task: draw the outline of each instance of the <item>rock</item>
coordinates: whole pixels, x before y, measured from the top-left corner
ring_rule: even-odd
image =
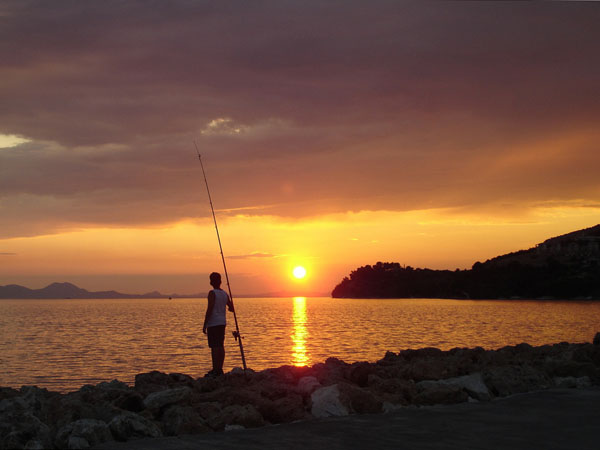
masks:
[[[377,413],[382,411],[382,402],[378,399],[369,391],[347,383],[340,383],[338,386],[342,397],[345,404],[350,404],[350,411],[361,414],[368,413]]]
[[[421,383],[427,383],[420,386],[420,392],[415,396],[414,401],[415,404],[425,405],[444,404],[450,404],[466,402],[470,396],[459,386],[434,382],[435,383],[423,382]],[[417,386],[421,385],[417,382]]]
[[[204,420],[209,421],[220,414],[222,410],[222,405],[217,402],[204,402],[202,403],[196,404],[192,407],[196,410]]]
[[[565,377],[570,377],[568,376],[577,377],[587,376],[594,378],[600,376],[600,370],[593,362],[580,362],[573,360],[560,360],[554,359],[545,362],[544,367],[545,371],[552,376]]]
[[[301,394],[307,396],[311,394],[318,388],[322,386],[321,385],[315,376],[308,376],[300,378],[297,385],[296,391]]]
[[[240,425],[246,428],[258,427],[266,424],[265,423],[264,419],[254,406],[247,404],[249,405],[234,405],[228,406],[221,410],[219,414],[208,419],[208,423],[211,428],[217,430],[223,430],[228,425]]]
[[[191,392],[189,388],[185,387],[179,387],[181,388],[168,389],[151,393],[145,398],[143,403],[145,407],[151,410],[156,411],[167,405],[177,403],[190,398]]]
[[[553,385],[552,380],[544,373],[524,364],[523,366],[514,366],[492,367],[485,370],[482,375],[485,383],[493,395],[498,396],[507,396],[513,394],[527,392],[535,390],[546,389]]]
[[[368,380],[369,387],[376,392],[383,401],[394,404],[410,404],[417,393],[416,384],[411,380],[406,380],[398,378],[388,378],[384,379],[371,373]]]
[[[303,398],[300,394],[291,394],[285,397],[274,400],[263,399],[257,406],[258,410],[265,420],[273,424],[280,423],[285,423],[305,419],[309,417],[304,405]]]
[[[417,384],[417,388],[423,388],[427,386],[431,386],[437,384],[452,385],[463,389],[473,398],[482,401],[490,400],[490,393],[486,385],[483,380],[481,373],[475,373],[459,377],[450,378],[434,381],[422,381]]]
[[[107,390],[129,390],[130,388],[127,384],[116,379],[111,380],[113,381],[107,382],[101,382],[96,385],[97,388]]]
[[[105,422],[92,419],[82,419],[71,423],[61,428],[57,433],[55,439],[55,445],[60,448],[83,448],[93,446],[105,442],[114,440],[108,426]]]
[[[125,441],[132,438],[155,437],[160,437],[162,434],[159,428],[155,423],[140,415],[130,412],[125,412],[113,418],[108,425],[113,435],[116,440]]]
[[[0,387],[0,401],[4,400],[5,399],[12,398],[20,396],[20,392],[12,388],[6,387]]]
[[[398,355],[408,361],[415,359],[426,359],[442,357],[445,353],[443,351],[437,348],[429,347],[425,347],[427,348],[415,349],[417,350],[411,349],[402,350]]]
[[[556,387],[563,388],[587,388],[592,386],[590,378],[586,376],[581,377],[554,377],[553,381]]]
[[[600,332],[597,332],[594,337],[593,340],[593,345],[600,345]]]
[[[5,449],[36,447],[41,443],[43,448],[52,448],[51,431],[49,427],[34,415],[26,411],[18,411],[14,410],[8,411],[5,410],[0,419],[0,448]],[[18,403],[17,408],[21,406],[19,401]],[[8,401],[6,399],[1,402]]]
[[[146,396],[150,393],[167,389],[186,386],[192,388],[195,383],[194,379],[188,375],[177,373],[166,374],[158,371],[151,371],[153,372],[144,373],[136,375],[135,380],[135,389],[143,395]]]
[[[361,362],[353,364],[350,370],[348,379],[354,383],[361,387],[366,387],[368,384],[368,379],[369,375],[373,373],[374,369],[372,365],[367,362]]]
[[[113,405],[118,408],[129,411],[134,412],[138,412],[142,411],[145,407],[143,398],[141,394],[137,392],[133,391],[125,391],[118,397],[113,401]]]
[[[416,381],[427,380],[434,380],[446,378],[452,375],[446,362],[441,358],[434,358],[436,359],[416,360],[413,359],[405,369],[404,378],[412,379]],[[438,349],[430,349],[434,351]]]
[[[339,388],[337,384],[320,388],[314,391],[311,396],[312,403],[311,412],[313,416],[319,418],[335,416],[347,416],[350,412],[350,408],[346,400],[342,401]]]
[[[161,418],[164,434],[169,436],[173,436],[181,434],[197,434],[211,431],[204,420],[197,411],[191,407],[187,406],[172,405],[166,409]]]

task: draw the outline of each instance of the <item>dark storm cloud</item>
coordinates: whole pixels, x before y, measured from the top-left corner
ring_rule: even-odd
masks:
[[[598,122],[600,6],[585,3],[397,2],[78,2],[18,2],[4,2],[0,10],[0,133],[24,136],[33,142],[0,151],[0,199],[2,234],[37,233],[81,223],[132,224],[157,223],[207,214],[192,143],[195,138],[205,156],[217,207],[224,209],[270,206],[253,212],[297,216],[344,210],[461,207],[504,201],[592,199],[598,194],[598,136],[591,131]],[[569,158],[558,152],[546,154],[543,146],[575,134],[582,138],[565,146]],[[534,149],[529,159],[517,157],[528,148]]]

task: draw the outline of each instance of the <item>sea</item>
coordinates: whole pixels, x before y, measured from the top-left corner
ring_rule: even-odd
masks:
[[[534,346],[562,342],[591,342],[596,332],[600,332],[600,302],[586,301],[399,299],[342,299],[303,297],[283,298],[235,298],[236,312],[248,368],[257,370],[288,365],[313,365],[334,357],[349,363],[360,361],[376,362],[387,353],[412,348],[435,347],[446,350],[458,347],[480,347],[492,349],[526,342]],[[84,385],[117,379],[133,385],[136,374],[156,370],[167,373],[178,372],[201,378],[211,367],[210,350],[202,330],[206,299],[67,299],[63,300],[0,300],[0,386],[18,388],[24,385],[34,385],[61,392],[75,391]],[[235,328],[233,315],[229,312],[226,342],[225,372],[242,366],[239,345],[231,333]]]

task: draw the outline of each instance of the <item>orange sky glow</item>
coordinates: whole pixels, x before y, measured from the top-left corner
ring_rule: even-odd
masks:
[[[328,295],[338,282],[359,266],[384,261],[437,269],[470,268],[474,262],[536,245],[547,238],[600,224],[600,116],[599,7],[594,3],[414,2],[347,2],[339,5],[317,2],[203,7],[192,2],[168,10],[145,8],[138,4],[95,5],[95,14],[86,14],[82,5],[8,2],[0,8],[0,256],[0,283],[40,288],[54,281],[69,281],[89,290],[115,289],[124,292],[198,293],[208,290],[208,273],[223,270],[211,213],[193,142],[197,141],[207,171],[234,295],[276,294],[290,296]],[[306,277],[299,279],[291,274],[295,266],[306,267]]]

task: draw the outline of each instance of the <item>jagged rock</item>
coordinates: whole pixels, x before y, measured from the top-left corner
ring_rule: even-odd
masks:
[[[161,418],[164,434],[169,436],[173,436],[181,434],[197,434],[211,431],[204,420],[197,411],[191,407],[187,406],[172,405],[166,409]]]
[[[97,388],[107,390],[124,390],[126,391],[130,389],[130,388],[127,384],[116,379],[111,380],[113,381],[107,382],[101,382],[96,385]]]
[[[485,370],[482,375],[485,383],[493,395],[500,396],[507,396],[513,394],[549,388],[554,384],[547,374],[526,365],[522,366],[491,367]]]
[[[404,378],[411,379],[416,381],[427,380],[433,380],[442,379],[454,375],[454,373],[450,372],[449,367],[443,359],[439,358],[434,359],[412,360],[410,364],[406,366],[404,373]]]
[[[188,375],[177,373],[166,374],[158,371],[151,371],[153,372],[144,373],[136,375],[135,380],[135,389],[145,396],[151,393],[171,388],[181,387],[185,386],[189,387],[193,387],[195,383],[194,379]]]
[[[553,380],[556,387],[563,388],[587,388],[592,386],[590,378],[586,376],[581,377],[555,377]]]
[[[194,410],[198,412],[202,418],[206,421],[210,421],[221,413],[222,409],[222,405],[218,402],[204,402],[197,404],[193,405]]]
[[[246,428],[258,427],[266,424],[265,423],[264,419],[254,406],[247,404],[249,405],[234,405],[228,406],[222,409],[219,414],[208,419],[208,423],[211,428],[217,430],[223,430],[226,425],[241,425]]]
[[[55,424],[56,428],[60,428],[80,419],[94,419],[103,421],[107,423],[123,411],[115,406],[106,398],[106,392],[93,386],[85,386],[78,391],[69,393],[54,399],[48,404],[48,421]]]
[[[444,404],[451,404],[464,402],[468,400],[469,396],[461,387],[455,385],[439,383],[428,383],[420,387],[420,392],[415,396],[414,401],[415,404],[425,405]],[[416,386],[420,386],[418,382]]]
[[[366,413],[377,413],[382,411],[382,401],[378,399],[369,391],[347,383],[340,383],[338,386],[342,397],[345,398],[345,403],[350,405],[350,411],[361,414]]]
[[[265,420],[271,423],[285,423],[305,419],[309,417],[305,408],[302,396],[299,394],[290,394],[288,396],[274,400],[264,399],[256,405],[258,410]]]
[[[113,418],[108,425],[113,435],[116,440],[125,441],[132,438],[155,437],[160,437],[162,434],[158,426],[153,422],[138,414],[130,412],[125,412]]]
[[[165,406],[183,401],[189,399],[191,392],[189,388],[185,387],[179,387],[181,388],[168,389],[151,393],[144,400],[144,406],[149,409],[156,411]]]
[[[99,444],[104,442],[114,440],[108,426],[105,422],[92,419],[82,419],[71,423],[59,430],[55,438],[55,445],[59,448],[85,448]]]
[[[430,387],[437,385],[452,385],[463,389],[473,398],[482,401],[490,400],[490,393],[486,385],[483,380],[482,374],[478,372],[459,377],[450,378],[433,381],[431,380],[427,380],[417,383],[417,388],[421,390]]]
[[[347,399],[343,399],[341,396],[340,390],[337,384],[334,385],[323,387],[314,391],[311,396],[312,403],[311,412],[313,416],[319,418],[335,416],[344,416],[350,414],[350,408]]]
[[[552,376],[565,377],[570,377],[568,376],[577,377],[588,376],[592,378],[600,376],[600,370],[593,362],[580,362],[572,360],[561,360],[553,359],[545,362],[544,367],[545,371]]]
[[[0,387],[0,401],[4,400],[4,399],[16,397],[20,396],[20,392],[15,389],[8,387]]]
[[[374,368],[370,363],[366,362],[361,362],[353,364],[349,372],[349,380],[361,387],[366,387],[368,384],[368,376],[374,372]]]
[[[0,448],[5,449],[16,449],[30,447],[36,447],[41,443],[43,448],[52,448],[51,429],[34,415],[26,411],[18,410],[22,404],[20,401],[18,405],[14,404],[15,409],[8,411],[5,408],[0,418]],[[6,399],[1,402],[8,401]]]
[[[397,378],[386,378],[384,379],[374,374],[370,374],[368,380],[368,384],[379,396],[384,402],[395,404],[409,404],[416,395],[417,391],[414,381]]]
[[[296,388],[298,393],[308,396],[318,388],[322,386],[321,385],[315,376],[311,376],[301,377],[299,381]]]
[[[437,348],[429,347],[418,349],[407,349],[400,351],[399,356],[403,358],[408,361],[415,359],[436,358],[441,357],[445,354],[443,351]]]
[[[594,337],[593,340],[593,345],[600,345],[600,332],[597,332]]]

